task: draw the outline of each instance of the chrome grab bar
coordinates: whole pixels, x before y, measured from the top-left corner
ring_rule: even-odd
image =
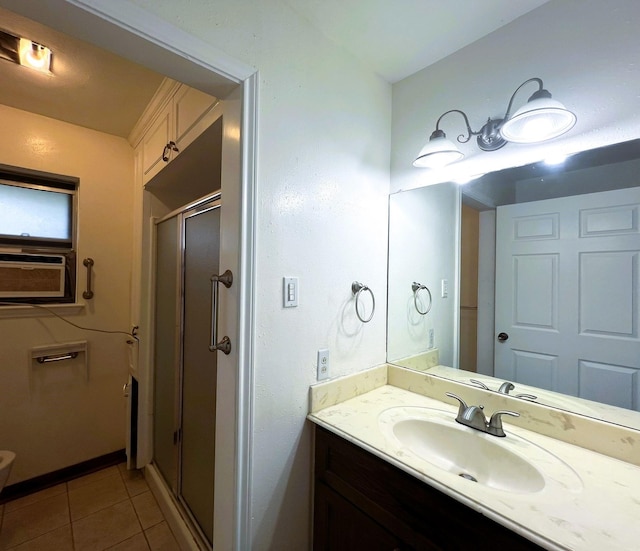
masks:
[[[91,288],[92,286],[92,280],[91,269],[94,264],[94,260],[91,258],[86,258],[83,260],[83,264],[87,269],[87,287],[86,291],[84,291],[82,295],[84,299],[93,299],[94,293]]]
[[[218,317],[218,299],[219,291],[218,284],[221,283],[227,288],[231,287],[233,280],[233,275],[230,270],[226,270],[223,274],[211,276],[211,326],[209,350],[212,351],[220,350],[227,355],[231,353],[231,342],[228,336],[224,336],[218,343],[217,333]]]

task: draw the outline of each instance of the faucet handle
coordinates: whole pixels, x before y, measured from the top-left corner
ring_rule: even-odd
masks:
[[[462,398],[455,394],[450,392],[445,392],[446,396],[453,398],[459,401],[459,407],[458,416],[461,417],[467,409],[468,407],[466,403]]]
[[[492,414],[487,428],[490,433],[496,436],[505,436],[505,434],[502,425],[502,416],[507,415],[519,418],[520,414],[512,411],[505,410],[501,410],[495,412]]]
[[[537,396],[530,394],[522,393],[524,394],[518,394],[513,397],[518,398],[530,401],[535,401],[537,398]]]
[[[471,383],[476,385],[485,390],[490,390],[488,386],[481,381],[480,381],[476,379],[470,379],[470,381]]]

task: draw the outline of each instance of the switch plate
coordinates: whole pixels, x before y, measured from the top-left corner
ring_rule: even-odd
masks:
[[[299,291],[298,278],[294,277],[283,277],[283,307],[285,308],[298,307],[298,295]]]
[[[442,279],[441,282],[441,298],[447,298],[448,296],[448,280],[446,279]]]
[[[329,349],[319,349],[317,355],[317,380],[323,380],[329,377]]]
[[[433,349],[435,347],[434,330],[432,327],[430,330],[429,328],[428,339],[428,347],[429,349]]]

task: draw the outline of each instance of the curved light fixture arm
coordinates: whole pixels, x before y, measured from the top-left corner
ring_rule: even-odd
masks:
[[[466,143],[470,140],[472,136],[480,134],[479,132],[475,132],[471,129],[469,121],[467,115],[462,111],[457,109],[453,109],[446,112],[441,115],[438,119],[436,125],[436,129],[432,135],[433,138],[437,133],[441,133],[444,136],[443,132],[439,127],[440,122],[444,116],[450,113],[456,112],[461,114],[464,119],[467,128],[468,136],[464,140],[465,134],[460,134],[457,138],[458,143]]]
[[[479,148],[485,151],[492,151],[498,149],[506,144],[506,141],[502,139],[499,133],[499,128],[504,119],[499,119],[493,120],[489,118],[483,127],[478,131],[472,130],[467,115],[461,110],[454,109],[443,113],[439,118],[436,125],[436,129],[431,136],[431,139],[438,137],[444,137],[445,135],[443,131],[439,129],[439,124],[442,118],[449,113],[456,112],[461,114],[465,122],[468,134],[466,138],[464,134],[460,134],[456,140],[461,143],[466,143],[470,140],[472,136],[477,136],[477,143]]]
[[[540,78],[534,77],[527,80],[520,85],[514,92],[511,97],[504,117],[503,118],[504,121],[508,120],[511,114],[511,111],[516,94],[527,84],[531,82],[537,82],[539,87],[537,92],[536,92],[529,98],[530,100],[535,96],[544,92],[543,82]],[[548,97],[552,97],[547,91]]]

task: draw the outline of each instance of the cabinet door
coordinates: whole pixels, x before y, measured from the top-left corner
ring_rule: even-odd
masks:
[[[166,107],[162,110],[153,124],[145,134],[142,143],[142,158],[143,184],[145,184],[165,166],[167,161],[163,161],[163,154],[167,145],[172,138],[173,130],[172,104],[170,101]],[[170,156],[174,152],[168,152]]]
[[[403,545],[398,539],[355,506],[322,483],[317,483],[315,490],[315,504],[314,551],[410,551],[409,547]]]
[[[474,550],[541,551],[541,547],[475,511],[451,497],[419,481],[414,477],[346,440],[320,427],[316,427],[315,466],[316,487],[325,486],[330,490],[338,493],[358,511],[370,519],[372,534],[374,526],[407,543],[411,548],[422,551]],[[333,505],[334,514],[332,518],[327,511],[331,507],[323,503],[321,491],[316,501],[315,521],[317,526],[322,519],[330,518],[329,525],[341,522],[339,510]],[[318,537],[336,530],[317,527]],[[324,542],[320,540],[317,550],[335,549]],[[347,520],[345,530],[362,531],[361,527],[350,529],[351,521]],[[356,544],[352,549],[367,549]],[[371,546],[371,550],[387,548]]]
[[[174,140],[181,152],[196,139],[217,117],[211,118],[210,114],[218,99],[196,89],[186,86],[182,86],[176,93],[173,100],[174,106]]]

